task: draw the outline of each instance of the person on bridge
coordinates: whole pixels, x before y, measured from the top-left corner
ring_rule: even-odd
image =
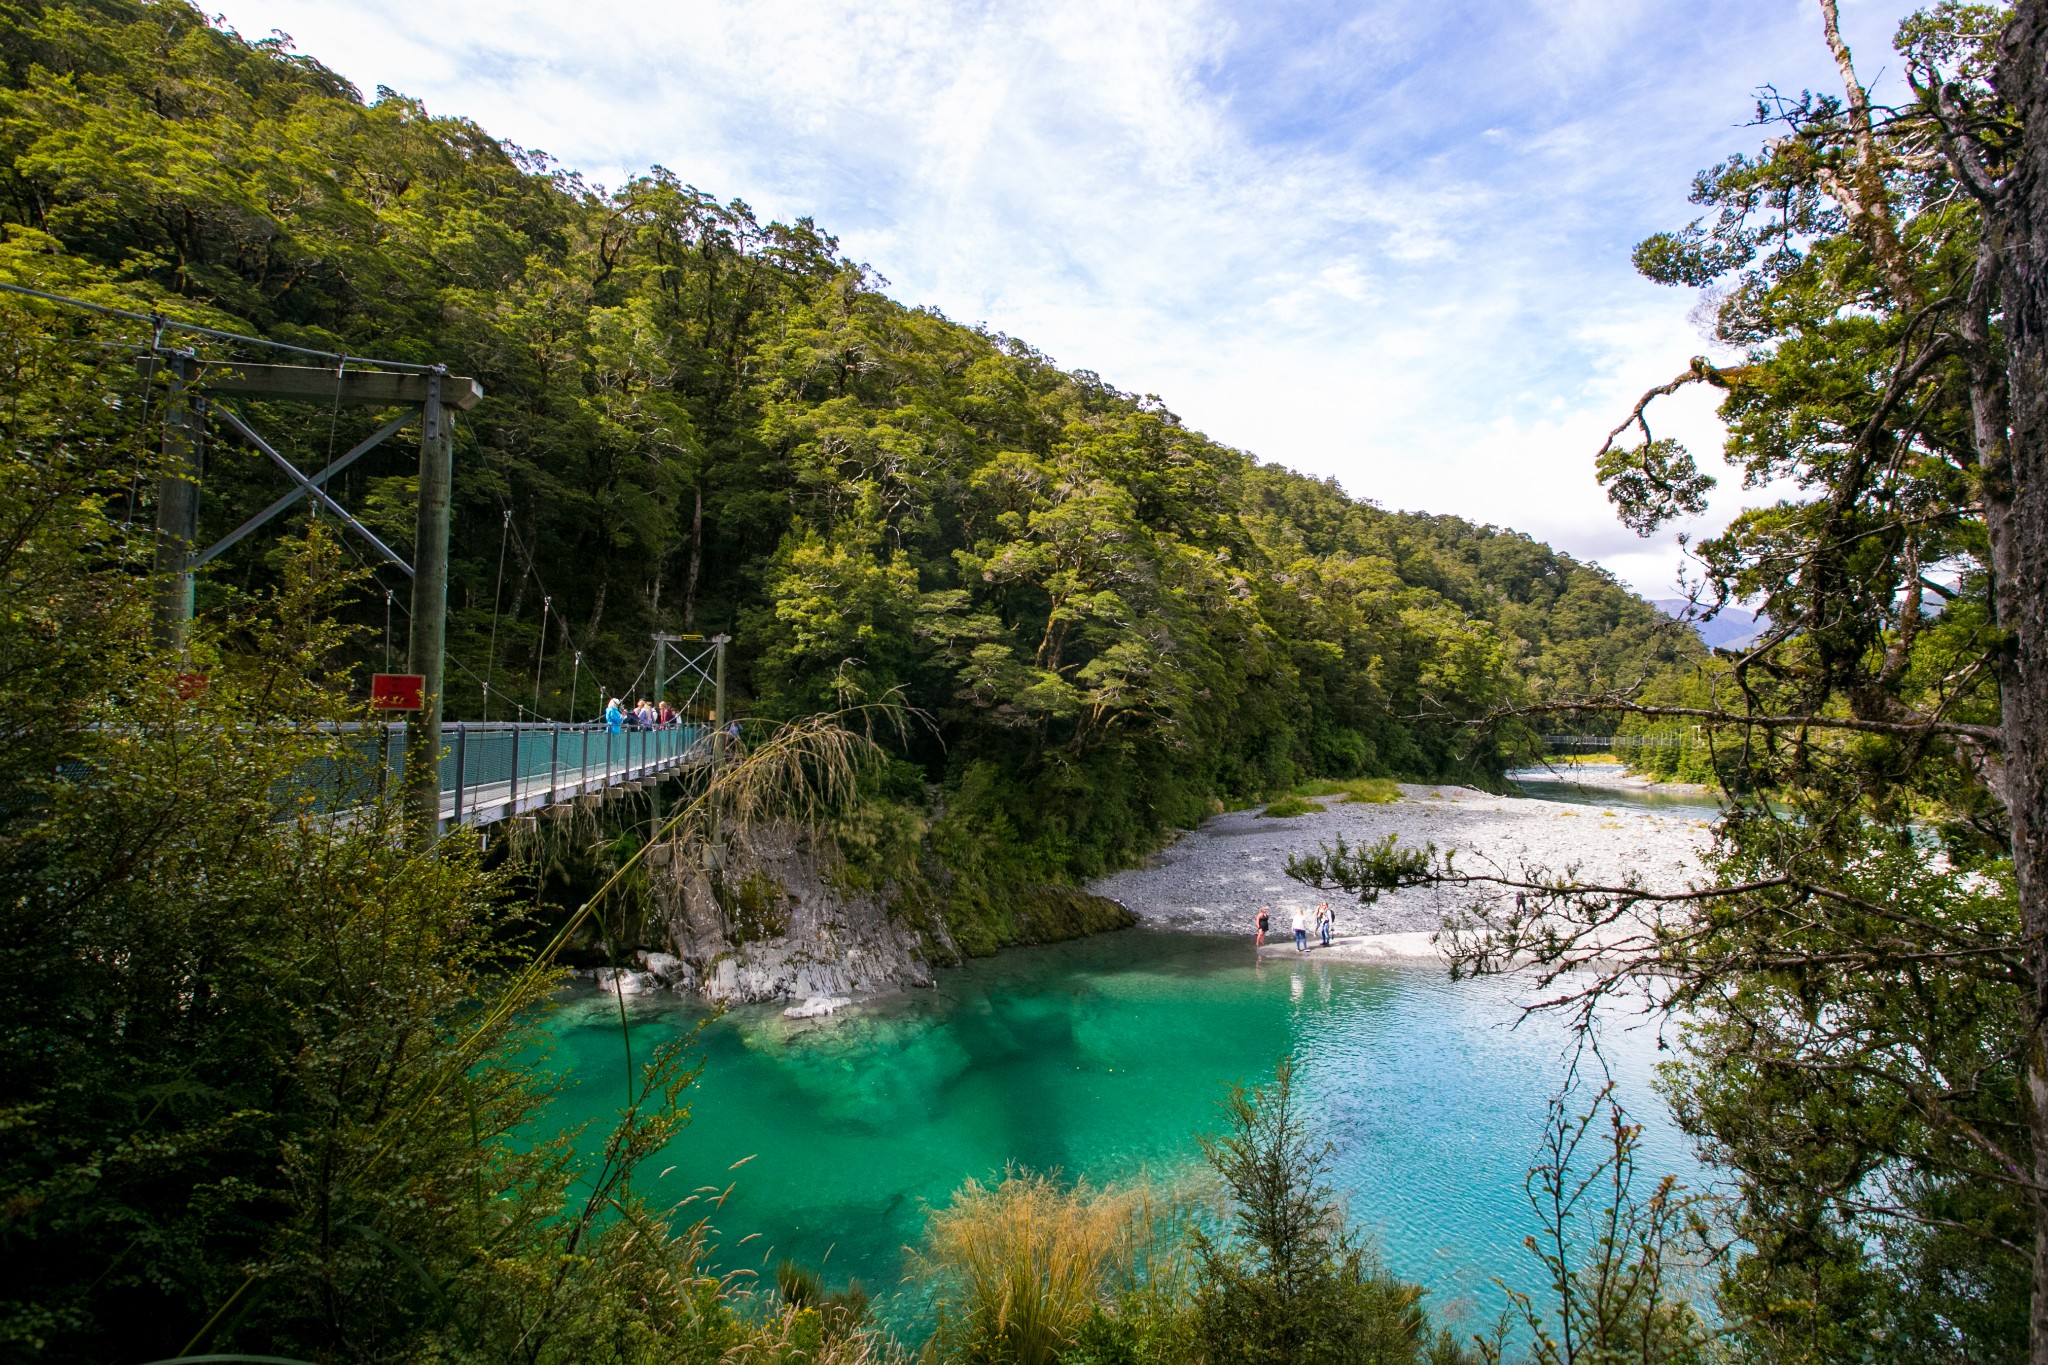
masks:
[[[609,733],[618,733],[622,730],[625,714],[622,701],[619,697],[612,697],[604,710],[604,719]]]

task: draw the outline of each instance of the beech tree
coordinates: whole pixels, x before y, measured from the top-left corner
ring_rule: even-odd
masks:
[[[1725,458],[1750,485],[1786,491],[1697,547],[1703,608],[1760,603],[1770,627],[1755,644],[1724,654],[1682,706],[1624,689],[1582,699],[1585,708],[1699,725],[1731,790],[1703,883],[1685,891],[1586,885],[1549,868],[1466,870],[1385,847],[1302,861],[1303,879],[1364,890],[1423,879],[1483,886],[1489,892],[1452,931],[1462,969],[1495,970],[1532,958],[1562,1002],[1587,1007],[1629,985],[1679,1018],[1686,1046],[1671,1073],[1680,1118],[1737,1180],[1733,1245],[1721,1286],[1723,1319],[1754,1355],[1780,1360],[2048,1358],[2048,253],[2048,2],[2024,0],[2011,11],[1947,0],[1906,20],[1896,36],[1911,96],[1889,108],[1874,101],[1841,34],[1834,0],[1819,0],[1820,33],[1841,74],[1841,94],[1762,92],[1756,112],[1766,143],[1699,174],[1692,195],[1706,215],[1638,246],[1635,263],[1653,280],[1709,290],[1717,341],[1741,355],[1735,364],[1700,357],[1641,400],[1598,453],[1598,473],[1624,521],[1645,535],[1702,507],[1713,478],[1651,425],[1657,399],[1694,384],[1724,392]]]

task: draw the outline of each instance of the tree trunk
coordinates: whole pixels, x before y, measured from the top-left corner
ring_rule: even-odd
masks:
[[[2000,676],[2003,782],[2011,823],[2018,900],[2031,995],[2026,1022],[2026,1079],[2035,1218],[2030,1360],[2036,1365],[2048,1365],[2048,1166],[2048,0],[2020,0],[2002,37],[1996,84],[2026,130],[1990,229],[2003,237],[2003,308],[2007,332],[2009,432],[2002,459],[1987,463],[1981,473],[1999,625],[2006,636]]]

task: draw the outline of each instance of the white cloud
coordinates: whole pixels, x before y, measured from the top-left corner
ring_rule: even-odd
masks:
[[[1702,344],[1686,318],[1694,299],[1637,280],[1626,261],[1633,240],[1686,218],[1690,173],[1758,137],[1738,124],[1757,83],[1824,86],[1831,77],[1810,0],[1712,0],[1688,7],[1640,0],[1475,0],[1455,7],[1372,0],[1339,17],[1311,5],[1152,0],[1029,0],[1008,4],[903,0],[709,0],[593,6],[560,0],[443,0],[429,21],[399,0],[213,0],[244,33],[281,29],[367,90],[388,84],[611,183],[652,163],[775,217],[808,214],[893,281],[896,296],[1002,329],[1130,390],[1155,393],[1211,435],[1384,502],[1514,526],[1605,563],[1654,596],[1667,591],[1678,557],[1668,541],[1646,546],[1617,526],[1591,476],[1591,452],[1644,388],[1671,377]],[[1866,70],[1876,71],[1901,4],[1866,0],[1846,16]],[[1672,432],[1705,453],[1718,442],[1708,402],[1694,397],[1671,407]],[[1741,499],[1725,488],[1705,525],[1717,525]]]

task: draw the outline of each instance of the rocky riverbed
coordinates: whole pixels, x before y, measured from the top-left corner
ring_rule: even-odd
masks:
[[[1186,931],[1251,935],[1257,907],[1270,904],[1274,912],[1274,951],[1294,952],[1289,931],[1293,910],[1327,898],[1286,876],[1287,859],[1340,837],[1357,846],[1395,833],[1402,843],[1456,850],[1459,869],[1517,874],[1527,869],[1610,883],[1634,872],[1653,890],[1680,890],[1699,874],[1710,822],[1696,816],[1494,795],[1467,787],[1403,784],[1399,801],[1371,805],[1330,799],[1324,812],[1272,819],[1255,809],[1221,815],[1186,833],[1143,866],[1097,880],[1088,890],[1119,901],[1145,922]],[[1341,894],[1327,896],[1338,915],[1338,955],[1365,957],[1434,956],[1432,936],[1447,916],[1485,893],[1469,888],[1409,888],[1385,894],[1368,908]]]
[[[1268,954],[1292,954],[1291,915],[1325,897],[1285,875],[1288,858],[1342,838],[1357,846],[1395,834],[1403,844],[1455,850],[1460,871],[1520,876],[1562,875],[1612,884],[1634,873],[1652,890],[1680,890],[1696,876],[1710,830],[1701,805],[1645,811],[1628,804],[1648,799],[1709,801],[1672,787],[1645,794],[1640,780],[1577,768],[1530,785],[1570,788],[1555,800],[1501,796],[1459,786],[1406,784],[1398,800],[1376,805],[1327,798],[1324,810],[1287,818],[1266,817],[1261,808],[1220,815],[1181,836],[1142,866],[1105,877],[1086,888],[1155,926],[1194,932],[1249,936],[1261,904],[1274,910]],[[701,869],[650,860],[665,951],[643,951],[624,969],[592,972],[599,985],[626,994],[673,989],[730,1004],[785,1000],[793,1017],[827,1015],[848,1003],[933,984],[927,945],[916,931],[892,919],[878,897],[842,894],[824,877],[804,839],[789,831],[767,831],[725,869],[728,880],[749,890],[731,906],[721,903]],[[1331,955],[1358,958],[1433,958],[1442,921],[1487,892],[1465,888],[1411,888],[1385,894],[1369,908],[1340,893],[1327,896],[1338,915]],[[1052,939],[1090,931],[1079,923],[1039,937]],[[959,956],[947,941],[939,961]]]

